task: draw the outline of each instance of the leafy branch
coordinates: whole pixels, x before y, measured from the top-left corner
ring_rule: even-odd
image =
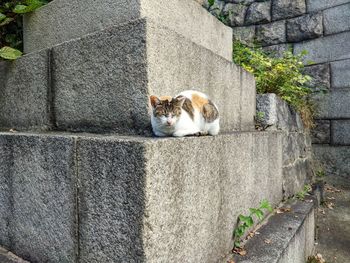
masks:
[[[271,205],[267,200],[263,200],[258,208],[250,208],[249,210],[250,212],[248,216],[240,215],[239,215],[236,229],[234,231],[234,247],[237,248],[241,248],[241,245],[242,239],[245,235],[248,230],[254,225],[254,215],[260,222],[264,217],[264,209],[270,212],[274,211]]]
[[[48,0],[8,0],[3,3],[0,3],[0,58],[5,59],[12,60],[16,59],[22,55],[22,22],[21,17],[22,15],[33,11],[46,4],[47,4]]]

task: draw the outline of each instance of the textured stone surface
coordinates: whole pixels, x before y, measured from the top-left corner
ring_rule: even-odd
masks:
[[[349,4],[338,6],[324,11],[324,20],[325,34],[333,34],[350,30],[350,2]]]
[[[86,140],[82,139],[78,144],[80,163],[79,171],[81,183],[80,196],[80,225],[79,229],[80,251],[80,262],[144,262],[143,246],[141,233],[143,213],[145,209],[145,153],[144,143],[119,140],[114,141],[92,140]]]
[[[213,15],[217,17],[220,16],[223,11],[225,6],[225,2],[224,2],[221,0],[215,0],[213,4],[209,8],[209,12]]]
[[[350,60],[344,60],[342,61],[331,62],[332,80],[332,88],[350,88]]]
[[[148,17],[159,23],[176,31],[190,40],[207,48],[231,61],[232,57],[232,33],[231,29],[225,26],[212,16],[195,1],[181,0],[176,1],[162,0],[123,0],[119,1],[109,0],[100,0],[102,1],[88,0],[82,2],[78,0],[55,0],[44,7],[31,14],[27,15],[24,20],[24,48],[27,53],[36,50],[52,46],[74,38],[78,38],[90,33],[115,25],[127,22],[139,18]]]
[[[322,10],[339,5],[346,3],[350,3],[350,0],[306,0],[307,4],[307,10],[308,12],[312,12]]]
[[[223,11],[223,15],[226,16],[227,16],[227,20],[226,20],[229,26],[239,26],[244,24],[244,20],[247,8],[247,7],[241,4],[235,4],[230,3],[226,4]]]
[[[172,139],[107,138],[95,139],[86,138],[80,140],[78,147],[80,154],[80,171],[83,181],[81,228],[81,252],[83,262],[110,262],[116,258],[124,260],[141,259],[143,255],[148,262],[216,262],[221,256],[232,248],[232,231],[238,215],[250,207],[255,207],[264,197],[276,205],[282,198],[281,157],[281,137],[279,133],[233,133],[235,134],[211,137]],[[142,228],[143,248],[137,238],[127,239],[141,229],[140,209],[145,209]],[[175,152],[168,149],[176,149]]]
[[[306,7],[305,0],[273,0],[272,5],[272,19],[274,20],[278,20],[288,18],[290,18],[306,13]]]
[[[255,1],[256,0],[225,0],[226,3],[233,3],[238,4],[249,5]]]
[[[48,56],[48,52],[45,50],[24,56],[13,62],[2,62],[0,68],[0,99],[0,130],[15,128],[16,130],[41,129],[45,130],[50,126],[49,109],[48,103],[49,99]]]
[[[304,263],[313,252],[315,235],[315,219],[313,203],[305,202],[296,202],[294,203],[285,205],[286,208],[291,208],[291,212],[274,215],[267,220],[259,230],[260,235],[256,235],[246,243],[245,247],[248,252],[247,256],[233,256],[234,262],[251,263],[251,262],[268,263],[274,262],[295,263]],[[222,262],[223,263],[230,262],[232,255]],[[271,243],[266,242],[266,240],[271,240]]]
[[[8,227],[11,216],[8,212],[11,211],[11,203],[12,201],[10,191],[11,193],[11,178],[10,174],[11,152],[11,143],[10,139],[6,136],[0,136],[0,196],[0,244],[6,247],[10,247],[10,242],[9,229]]]
[[[323,34],[323,18],[322,13],[317,13],[313,14],[309,14],[299,17],[293,19],[287,20],[287,42],[298,42],[319,37]]]
[[[315,122],[316,126],[312,131],[312,142],[315,144],[329,144],[330,142],[330,121],[328,120],[316,120]]]
[[[257,42],[262,44],[263,46],[267,46],[276,44],[285,43],[286,41],[286,32],[285,21],[279,21],[264,25],[260,25],[256,27],[256,36]]]
[[[270,11],[271,7],[271,3],[270,1],[267,1],[263,2],[256,2],[251,4],[248,9],[246,15],[245,23],[248,24],[254,24],[259,23],[270,22],[271,20],[271,16]]]
[[[321,162],[325,168],[327,174],[335,175],[339,175],[345,177],[350,178],[350,146],[338,146],[318,145],[314,145],[313,150],[314,150],[315,158]]]
[[[332,136],[331,140],[332,144],[339,145],[350,145],[350,120],[332,120],[332,126],[331,124],[332,133],[331,131]]]
[[[350,109],[349,105],[350,97],[350,92],[342,90],[336,90],[329,93],[322,95],[315,96],[315,100],[318,106],[317,111],[317,119],[336,119],[341,118],[350,119]]]
[[[262,49],[267,52],[271,55],[275,57],[282,57],[286,51],[292,50],[291,49],[292,47],[288,44],[279,44],[277,45],[267,46]]]
[[[291,165],[298,159],[301,158],[306,158],[308,154],[308,150],[307,140],[306,136],[308,136],[305,132],[305,134],[301,132],[289,132],[291,133],[286,133],[283,137],[283,158],[282,156],[283,164],[284,166]]]
[[[31,263],[28,261],[26,261],[18,257],[12,253],[5,249],[1,247],[0,248],[0,262],[3,263]]]
[[[2,140],[6,139],[11,141],[10,159],[8,161],[9,171],[5,171],[11,180],[10,184],[11,190],[11,208],[5,212],[11,217],[8,223],[11,250],[21,257],[34,262],[75,262],[76,251],[75,214],[75,172],[73,168],[74,156],[73,140],[71,138],[40,136],[0,134]]]
[[[181,91],[194,88],[208,94],[217,105],[220,111],[222,131],[239,130],[249,126],[253,129],[253,117],[255,113],[255,82],[253,76],[221,57],[187,40],[180,35],[164,27],[158,25],[145,19],[141,19],[118,27],[114,27],[78,40],[65,43],[53,49],[53,74],[55,98],[54,103],[57,127],[64,130],[93,131],[114,131],[122,133],[150,134],[149,100],[148,95],[170,95],[174,96]]]
[[[303,190],[305,184],[310,183],[311,183],[311,178],[312,174],[311,165],[310,161],[306,159],[297,159],[293,164],[283,167],[283,187],[284,195],[286,198],[290,197]]]
[[[347,44],[350,42],[350,32],[346,32],[338,34],[303,42],[294,44],[294,53],[298,54],[302,52],[300,51],[307,50],[309,53],[304,57],[305,61],[312,61],[316,63],[323,63],[336,60],[346,59],[350,58],[350,45]]]
[[[233,39],[241,41],[241,42],[249,45],[253,43],[255,38],[255,26],[249,26],[245,27],[234,27],[233,30]]]
[[[262,124],[268,128],[266,129],[273,130],[298,131],[303,131],[303,125],[300,116],[285,102],[278,98],[276,94],[269,93],[271,94],[257,94],[257,112],[261,112],[264,114]]]
[[[317,65],[309,66],[304,69],[304,73],[312,77],[312,79],[307,85],[315,91],[325,90],[329,90],[330,88],[331,77],[330,76],[330,67],[328,63],[324,64],[321,64]]]

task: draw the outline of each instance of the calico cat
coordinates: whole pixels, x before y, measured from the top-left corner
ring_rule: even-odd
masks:
[[[169,96],[164,96],[159,98],[156,96],[150,96],[150,100],[153,110],[151,117],[151,121],[153,132],[156,136],[162,137],[167,136],[171,136],[180,137],[192,135],[217,135],[220,129],[219,120],[219,112],[217,106],[203,93],[192,90],[187,90],[173,98]]]

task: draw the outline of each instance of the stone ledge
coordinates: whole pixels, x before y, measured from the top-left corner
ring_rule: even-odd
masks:
[[[0,262],[3,263],[31,263],[28,261],[26,261],[18,257],[9,251],[1,247],[0,248]]]
[[[276,214],[267,219],[258,230],[260,234],[256,235],[247,242],[245,246],[247,253],[245,257],[234,255],[227,258],[222,263],[230,262],[232,259],[238,263],[250,263],[254,262],[265,263],[277,262],[294,263],[305,263],[308,257],[314,253],[315,224],[314,203],[297,201],[283,206],[291,209],[291,212],[287,212],[280,214]],[[270,239],[270,244],[265,241]]]
[[[281,172],[282,140],[280,132],[252,132],[227,134],[214,137],[163,138],[165,139],[134,137],[99,136],[77,134],[46,134],[0,133],[0,144],[10,146],[10,152],[0,146],[0,155],[10,158],[8,162],[0,164],[9,167],[10,172],[5,175],[12,178],[12,186],[16,191],[14,213],[7,224],[2,224],[0,230],[9,225],[13,252],[35,262],[75,262],[75,242],[79,241],[81,262],[114,262],[116,258],[139,262],[170,261],[214,262],[232,246],[232,230],[239,214],[251,207],[257,206],[262,199],[267,199],[275,206],[282,200],[282,177]],[[79,231],[76,227],[75,217],[79,211]],[[77,194],[75,182],[79,176],[79,190]]]
[[[26,53],[45,48],[49,48],[62,42],[81,37],[88,34],[116,25],[128,22],[136,19],[148,17],[167,27],[171,28],[188,39],[211,50],[215,53],[220,55],[230,61],[232,60],[232,30],[224,25],[212,16],[196,2],[192,0],[179,0],[175,1],[163,0],[121,0],[117,1],[111,0],[86,0],[82,2],[78,0],[55,0],[34,12],[25,16],[24,21],[24,49]]]

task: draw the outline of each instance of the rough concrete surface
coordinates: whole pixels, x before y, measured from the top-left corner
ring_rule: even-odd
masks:
[[[332,80],[332,88],[350,88],[350,60],[341,60],[343,61],[331,62]]]
[[[323,12],[324,16],[324,26],[325,34],[333,34],[350,30],[350,3],[348,4],[339,6],[329,9],[328,9]]]
[[[0,129],[4,130],[14,128],[17,130],[40,129],[46,129],[50,126],[49,99],[49,75],[48,77],[49,66],[48,51],[44,50],[39,52],[34,53],[22,57],[13,62],[2,62],[0,68]]]
[[[229,250],[232,244],[232,232],[238,215],[257,205],[265,198],[275,207],[282,198],[282,134],[278,132],[248,132],[215,136],[160,139],[156,138],[86,135],[39,135],[1,133],[0,138],[10,138],[12,142],[9,164],[11,171],[12,203],[7,211],[10,238],[12,251],[25,259],[35,262],[75,262],[79,258],[80,262],[177,262],[214,262]],[[76,248],[79,241],[79,254]],[[1,232],[5,225],[0,225]]]
[[[350,120],[335,120],[330,123],[332,123],[331,128],[331,141],[333,145],[346,145],[350,146]]]
[[[307,10],[308,12],[312,12],[322,10],[339,5],[350,2],[349,0],[307,0]]]
[[[248,252],[246,256],[231,255],[226,259],[234,259],[234,262],[247,263],[269,263],[273,262],[284,263],[305,263],[308,256],[312,255],[314,247],[315,225],[314,204],[309,202],[298,202],[290,204],[284,205],[285,208],[290,208],[292,211],[279,214],[276,214],[271,217],[257,230],[259,234],[250,239],[245,245],[245,250]],[[222,263],[231,262],[226,260]]]
[[[3,263],[31,263],[28,261],[26,261],[18,257],[9,251],[1,247],[0,248],[0,262]]]
[[[8,156],[2,160],[2,166],[7,164],[8,170],[1,170],[0,178],[8,177],[7,186],[9,190],[10,208],[3,211],[7,218],[7,222],[1,222],[1,232],[6,228],[9,236],[8,246],[15,253],[25,259],[35,262],[75,262],[76,245],[75,230],[75,195],[76,184],[73,164],[74,160],[73,155],[74,149],[72,139],[55,136],[39,136],[8,134],[0,134],[1,141],[6,143],[9,148],[6,152]],[[0,207],[3,207],[3,200],[0,199],[1,203]],[[6,246],[6,242],[1,244]]]
[[[192,0],[179,0],[175,1],[163,0],[123,0],[119,1],[109,0],[86,0],[82,2],[78,0],[55,0],[31,14],[25,16],[24,23],[24,48],[27,53],[36,50],[49,47],[106,28],[140,18],[148,17],[176,31],[190,40],[209,49],[218,54],[231,61],[232,57],[232,30],[221,23],[207,12],[200,4]]]
[[[347,90],[342,90],[344,89],[338,90],[335,89],[330,92],[322,95],[318,95],[314,97],[315,101],[318,106],[316,113],[318,119],[350,119],[350,108],[348,103],[350,100],[350,92]]]
[[[319,145],[315,144],[313,147],[315,158],[321,162],[325,167],[326,173],[340,175],[344,177],[350,178],[350,146],[339,146]]]
[[[349,263],[350,255],[349,247],[350,249],[350,186],[349,177],[343,177],[332,174],[328,174],[325,180],[327,183],[325,189],[325,200],[332,208],[322,207],[318,209],[317,218],[317,230],[316,251],[322,254],[327,263]],[[334,190],[340,190],[340,193]]]
[[[253,76],[225,59],[194,43],[189,41],[173,31],[157,24],[147,19],[141,19],[91,35],[75,41],[67,42],[53,48],[53,58],[54,68],[53,75],[55,99],[54,103],[56,122],[57,127],[62,130],[85,131],[115,131],[126,134],[145,134],[150,133],[150,116],[149,95],[169,95],[174,96],[183,90],[196,89],[208,94],[218,106],[220,113],[221,130],[225,132],[236,130],[252,130],[255,111],[255,81]]]
[[[325,37],[303,42],[294,44],[294,54],[300,54],[303,50],[307,50],[308,54],[304,58],[305,61],[311,61],[315,63],[323,63],[331,61],[346,59],[350,58],[350,45],[347,44],[350,42],[350,32],[345,32],[340,34],[325,36]]]

